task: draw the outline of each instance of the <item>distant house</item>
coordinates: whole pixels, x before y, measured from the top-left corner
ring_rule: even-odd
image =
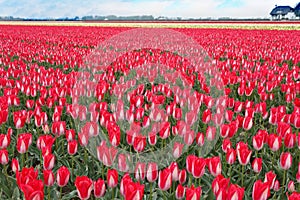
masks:
[[[300,17],[300,1],[294,9],[294,13],[296,17]]]
[[[289,6],[277,6],[271,11],[270,15],[271,15],[273,19],[279,19],[283,18],[288,14],[294,12],[294,8],[293,8]]]

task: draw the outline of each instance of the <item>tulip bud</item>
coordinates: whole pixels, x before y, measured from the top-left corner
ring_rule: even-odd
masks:
[[[68,182],[70,177],[70,173],[67,167],[63,166],[59,168],[57,172],[57,178],[56,176],[57,183],[59,187],[63,187],[67,185]]]

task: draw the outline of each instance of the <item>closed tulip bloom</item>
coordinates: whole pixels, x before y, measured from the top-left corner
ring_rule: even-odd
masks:
[[[295,186],[294,181],[289,181],[288,186],[288,191],[291,193],[295,191]]]
[[[125,194],[124,196],[125,200],[142,200],[144,195],[144,185],[140,184],[141,183],[136,183],[132,181],[129,181],[125,186],[124,184],[125,190]]]
[[[238,185],[232,184],[231,184],[228,189],[227,198],[229,200],[243,200],[244,194],[244,188],[239,187]]]
[[[53,186],[54,182],[55,182],[55,178],[54,174],[52,170],[43,170],[44,184],[47,186]]]
[[[255,182],[253,187],[252,194],[252,199],[255,200],[267,200],[269,198],[270,194],[270,187],[268,183],[264,183],[260,180],[259,180]]]
[[[207,160],[208,164],[208,168],[211,174],[215,177],[221,174],[222,172],[222,164],[220,158],[221,157],[215,156],[217,157],[208,158]]]
[[[146,163],[144,163],[138,162],[136,165],[134,172],[135,176],[136,179],[139,180],[144,180],[146,175]]]
[[[262,149],[264,144],[264,136],[261,134],[255,134],[257,135],[253,136],[252,141],[253,148],[258,151]]]
[[[14,173],[18,172],[20,168],[18,160],[15,158],[13,158],[12,161],[11,166],[12,170]]]
[[[280,148],[282,144],[282,140],[281,136],[277,136],[276,134],[270,134],[268,137],[268,144],[271,150],[274,151],[278,151]]]
[[[272,189],[274,188],[274,186],[276,179],[276,174],[272,171],[270,171],[266,173],[265,176],[264,182],[267,182],[269,185],[271,190]]]
[[[196,189],[193,185],[190,188],[186,188],[186,200],[200,200],[202,191],[201,187],[197,187]]]
[[[79,198],[82,200],[85,200],[90,198],[91,192],[93,188],[93,181],[89,178],[86,176],[77,176],[75,180],[75,184]]]
[[[274,191],[278,192],[280,189],[280,184],[278,180],[276,180],[274,184],[274,188],[273,186]]]
[[[251,117],[245,117],[243,121],[243,129],[247,131],[251,129],[253,125],[253,118]]]
[[[158,167],[157,163],[151,162],[153,163],[148,163],[147,169],[147,173],[146,175],[148,182],[152,183],[153,182],[157,180],[158,176]]]
[[[292,155],[288,152],[282,152],[280,158],[280,167],[284,170],[288,170],[292,165]]]
[[[200,157],[196,157],[192,165],[192,174],[195,178],[199,178],[203,176],[204,175],[206,163],[205,159]]]
[[[262,169],[262,158],[255,158],[252,163],[252,168],[255,173],[259,173]]]
[[[105,181],[101,179],[98,179],[98,180],[94,182],[94,196],[97,198],[99,198],[103,197],[106,191]]]
[[[21,190],[24,194],[25,200],[40,200],[44,199],[44,185],[42,181],[41,180],[33,179],[32,180],[28,180],[26,184],[22,184],[19,186]]]
[[[43,156],[43,165],[44,169],[49,170],[53,169],[55,162],[55,156],[53,154],[49,153]]]
[[[32,135],[29,133],[23,133],[18,136],[17,143],[17,151],[22,154],[26,152],[31,144],[32,144]]]
[[[179,180],[180,184],[184,184],[186,182],[187,174],[186,170],[184,169],[183,169],[179,171]]]
[[[176,159],[180,157],[181,156],[184,145],[184,144],[176,142],[174,142],[173,151],[173,157]]]
[[[170,169],[169,168],[165,168],[167,169],[164,169],[159,172],[158,183],[159,188],[163,191],[165,191],[169,190],[172,184],[172,174]]]
[[[286,134],[284,139],[284,143],[287,148],[293,148],[296,142],[296,134],[295,134],[290,133]]]
[[[73,141],[69,141],[67,146],[68,154],[71,155],[75,155],[77,153],[78,145],[77,141],[75,140],[71,140]]]
[[[56,177],[57,183],[59,187],[63,187],[67,185],[68,182],[70,177],[70,173],[68,168],[64,166],[63,166],[58,169]]]
[[[249,163],[252,152],[253,151],[249,150],[248,145],[242,142],[239,142],[236,149],[238,158],[240,164],[245,165],[247,165]]]
[[[184,187],[180,184],[179,184],[176,189],[175,194],[176,199],[178,199],[179,200],[184,198],[185,194],[185,187]]]
[[[8,155],[8,151],[5,149],[1,149],[0,152],[0,164],[3,165],[4,165],[8,164],[9,159]]]
[[[232,148],[231,148],[227,150],[226,157],[226,162],[231,165],[236,161],[236,151]]]
[[[109,169],[108,168],[107,175],[107,183],[108,187],[113,188],[115,188],[117,186],[118,182],[118,172],[116,170],[112,169],[113,170]]]

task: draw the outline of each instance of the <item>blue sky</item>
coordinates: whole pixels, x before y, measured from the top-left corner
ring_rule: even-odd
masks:
[[[142,14],[158,16],[167,16],[171,17],[178,16],[185,18],[191,17],[200,18],[211,17],[215,18],[220,17],[236,17],[240,18],[251,17],[269,17],[269,13],[275,5],[286,5],[295,6],[300,0],[51,0],[47,1],[43,0],[0,0],[0,16],[30,17],[33,18],[48,18],[69,17],[91,15],[110,15],[112,14],[121,16],[136,15],[142,15]]]

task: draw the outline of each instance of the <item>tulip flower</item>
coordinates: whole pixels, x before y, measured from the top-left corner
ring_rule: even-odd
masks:
[[[184,198],[185,194],[185,187],[184,187],[180,184],[179,184],[176,189],[175,194],[176,199],[178,199],[179,200]]]
[[[100,179],[98,179],[98,180],[94,182],[94,195],[96,198],[100,198],[103,197],[106,191],[106,188],[104,180]]]
[[[232,200],[242,200],[244,197],[244,191],[245,189],[238,186],[239,185],[231,184],[228,189],[227,198],[227,199]]]
[[[280,158],[280,167],[284,170],[288,170],[292,165],[292,155],[288,152],[282,152]]]
[[[75,184],[79,198],[82,200],[85,200],[90,198],[91,192],[93,188],[93,181],[89,178],[86,176],[77,176],[75,180]]]
[[[108,168],[107,175],[107,183],[108,187],[113,188],[115,188],[117,186],[118,182],[118,172],[116,170],[112,169],[113,170],[109,169]]]
[[[55,182],[55,178],[54,174],[52,170],[43,170],[44,184],[49,187],[52,186],[53,186],[54,182]]]
[[[70,177],[70,173],[68,168],[64,166],[60,167],[57,171],[57,175],[56,176],[57,183],[59,187],[63,187],[67,185],[68,182]]]
[[[147,176],[147,181],[151,183],[155,181],[156,181],[156,180],[158,177],[158,167],[157,163],[151,162],[153,163],[148,163],[147,167],[146,178]]]
[[[167,168],[165,169],[164,169],[159,172],[158,183],[159,188],[163,191],[165,191],[169,190],[172,184],[172,177],[171,170]]]
[[[252,163],[252,168],[255,173],[259,173],[262,169],[262,158],[255,158]]]
[[[5,149],[1,149],[0,152],[0,164],[3,165],[4,165],[8,164],[9,159],[8,155],[8,151]]]
[[[207,161],[208,168],[211,174],[215,177],[221,174],[222,172],[222,164],[220,158],[221,157],[215,156],[217,157],[208,158]]]
[[[186,188],[186,200],[200,200],[202,192],[202,191],[201,187],[197,187],[196,189],[193,185],[189,188]]]
[[[253,187],[252,194],[252,199],[255,200],[267,200],[270,195],[270,187],[268,183],[264,183],[260,180],[259,180],[255,182]]]

